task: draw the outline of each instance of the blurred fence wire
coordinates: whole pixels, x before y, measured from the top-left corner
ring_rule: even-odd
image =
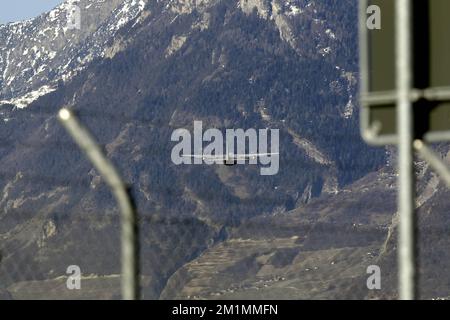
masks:
[[[126,186],[115,169],[111,162],[107,159],[94,139],[83,125],[78,121],[76,117],[70,110],[64,108],[59,111],[59,119],[73,139],[95,167],[111,189],[120,208],[121,214],[121,273],[121,286],[122,298],[126,300],[135,300],[139,298],[139,292],[138,233],[138,228],[136,220],[136,214],[132,200]]]

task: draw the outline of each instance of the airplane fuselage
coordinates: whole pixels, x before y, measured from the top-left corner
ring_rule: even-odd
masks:
[[[232,153],[227,153],[225,159],[223,163],[224,163],[224,165],[228,166],[232,166],[237,164],[237,161],[235,157]]]

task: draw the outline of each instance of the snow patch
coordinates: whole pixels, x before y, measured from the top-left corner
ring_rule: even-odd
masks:
[[[0,104],[9,104],[14,105],[18,108],[21,109],[25,108],[30,104],[39,98],[43,96],[56,90],[56,89],[51,87],[47,85],[46,85],[34,91],[28,93],[20,97],[14,99],[8,100],[2,100],[1,99]]]

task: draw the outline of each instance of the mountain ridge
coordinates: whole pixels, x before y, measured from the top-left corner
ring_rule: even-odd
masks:
[[[0,98],[4,104],[11,103],[20,108],[26,107],[29,103],[41,96],[54,90],[58,81],[67,81],[94,59],[105,55],[107,48],[106,43],[113,38],[118,30],[128,22],[136,18],[144,10],[145,0],[109,0],[108,2],[95,0],[77,0],[75,1],[65,1],[54,9],[33,19],[0,25],[0,83],[2,87]],[[82,29],[69,29],[68,24],[68,17],[70,8],[75,5],[81,9]]]

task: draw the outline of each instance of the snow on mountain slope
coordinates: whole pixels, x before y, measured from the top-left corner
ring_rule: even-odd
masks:
[[[22,109],[41,96],[52,91],[60,80],[65,82],[69,80],[95,58],[111,58],[119,49],[117,43],[111,43],[118,31],[129,22],[136,19],[145,9],[148,0],[68,0],[56,8],[34,19],[4,25],[0,25],[0,104],[11,104]],[[278,29],[282,39],[289,43],[299,56],[329,58],[332,52],[338,51],[340,45],[338,40],[341,35],[332,21],[323,15],[325,3],[302,0],[236,0],[236,6],[249,15],[255,9],[262,19],[266,19]],[[195,11],[203,14],[195,27],[206,28],[209,23],[207,9],[219,2],[215,0],[158,0],[151,5],[162,3],[166,10],[176,19],[182,15],[190,14]],[[68,16],[73,4],[81,9],[81,30],[68,28]],[[341,106],[345,117],[351,117],[353,108],[352,100],[345,106]],[[304,32],[303,27],[304,23],[311,24],[310,32]],[[305,42],[314,41],[314,49],[304,46]],[[349,91],[356,91],[353,83]],[[345,67],[339,67],[345,73]],[[337,79],[341,82],[345,79]]]
[[[104,56],[109,40],[115,36],[119,29],[138,16],[144,10],[147,0],[68,0],[49,12],[45,13],[34,19],[4,25],[0,25],[0,103],[6,103],[13,104],[20,108],[26,107],[31,102],[44,94],[51,92],[60,80],[66,81],[70,79],[93,59]],[[74,5],[79,7],[81,14],[81,29],[69,28],[68,21],[70,10]]]

